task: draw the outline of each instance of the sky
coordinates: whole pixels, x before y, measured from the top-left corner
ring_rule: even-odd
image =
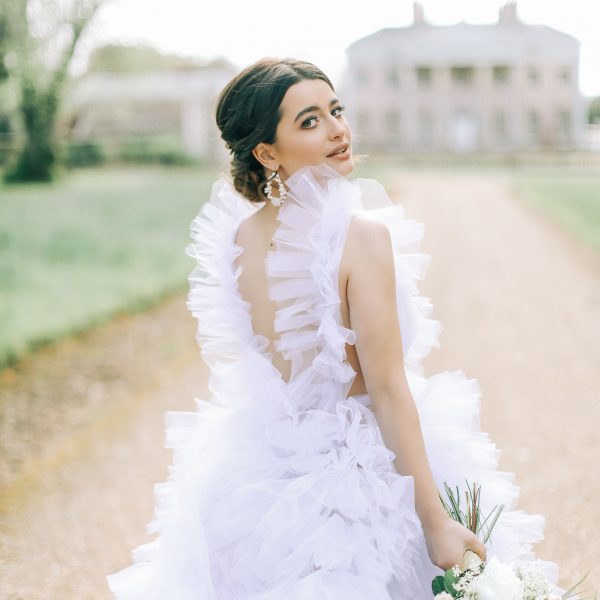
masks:
[[[351,0],[344,2],[332,0],[302,0],[298,2],[254,0],[224,0],[213,2],[202,0],[108,0],[89,35],[74,68],[82,70],[85,66],[85,57],[94,46],[105,43],[148,43],[164,52],[207,59],[224,55],[240,69],[265,56],[289,56],[313,62],[329,75],[335,85],[339,84],[345,65],[345,50],[353,41],[386,27],[402,27],[412,24],[413,0],[386,1],[382,0]],[[600,95],[600,3],[595,0],[517,0],[517,15],[524,23],[548,25],[580,39],[580,89],[585,96]],[[464,21],[468,23],[495,23],[504,0],[421,0],[426,20],[435,25],[446,25]]]

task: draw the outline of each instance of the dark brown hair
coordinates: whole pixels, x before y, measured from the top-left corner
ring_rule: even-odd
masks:
[[[289,87],[305,79],[322,79],[335,91],[332,82],[321,70],[312,63],[291,58],[278,58],[266,57],[247,67],[232,79],[219,94],[216,107],[216,123],[221,132],[221,136],[232,155],[230,170],[235,189],[252,202],[262,202],[265,198],[258,187],[265,179],[263,165],[252,155],[252,150],[261,142],[272,144],[276,141],[276,129],[281,117],[280,105]]]

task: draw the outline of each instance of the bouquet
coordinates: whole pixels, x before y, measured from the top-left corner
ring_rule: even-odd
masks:
[[[585,580],[589,572],[572,587],[560,596],[552,592],[550,583],[541,569],[535,563],[515,566],[503,563],[494,557],[488,561],[482,561],[478,555],[467,549],[461,565],[456,565],[432,580],[432,590],[436,600],[452,600],[457,598],[468,600],[566,600],[578,597],[575,589]],[[470,486],[467,480],[466,505],[466,513],[461,510],[458,488],[455,495],[452,489],[444,482],[448,502],[439,495],[448,515],[478,535],[483,532],[482,542],[487,542],[504,506],[496,506],[484,520],[480,508],[481,486]],[[587,600],[597,600],[598,596],[597,592]]]

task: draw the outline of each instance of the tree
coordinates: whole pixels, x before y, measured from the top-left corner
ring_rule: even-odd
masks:
[[[0,4],[0,151],[2,148],[2,136],[8,128],[8,115],[5,106],[7,104],[5,98],[5,83],[8,79],[9,74],[7,64],[9,52],[9,39],[8,34],[9,26],[7,12],[2,4]]]
[[[42,2],[30,0],[0,0],[2,7],[0,14],[7,15],[8,35],[16,51],[16,65],[11,73],[17,78],[20,93],[19,112],[23,127],[24,140],[15,163],[8,168],[4,176],[6,182],[35,181],[48,181],[53,178],[56,160],[55,126],[62,93],[72,59],[83,34],[104,0],[46,0]]]
[[[7,64],[7,57],[9,53],[9,28],[8,11],[3,2],[0,6],[0,84],[4,82],[8,77],[9,74]]]

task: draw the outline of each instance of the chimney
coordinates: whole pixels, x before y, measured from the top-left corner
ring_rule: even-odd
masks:
[[[414,1],[413,4],[413,26],[421,25],[425,25],[424,11],[422,5],[418,2]]]
[[[500,7],[499,14],[498,23],[507,25],[516,24],[518,23],[516,8],[516,0],[510,0]]]

